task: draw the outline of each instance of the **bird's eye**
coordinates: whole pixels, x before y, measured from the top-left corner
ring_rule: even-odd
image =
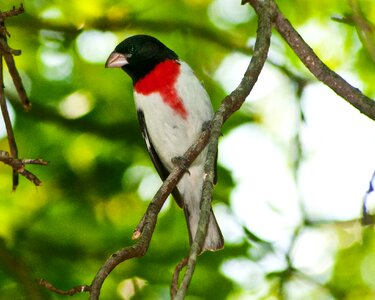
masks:
[[[136,50],[134,45],[130,45],[129,50],[128,49],[129,54],[134,54],[135,50]]]

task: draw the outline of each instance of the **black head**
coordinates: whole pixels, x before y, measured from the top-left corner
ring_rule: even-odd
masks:
[[[108,68],[122,68],[132,79],[134,84],[140,79],[142,78],[158,64],[168,59],[178,59],[178,57],[175,53],[154,37],[146,35],[135,35],[126,39],[116,46],[115,50],[108,58],[105,66]]]

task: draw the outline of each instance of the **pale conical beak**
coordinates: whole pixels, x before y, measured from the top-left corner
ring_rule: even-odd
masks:
[[[106,68],[120,68],[129,63],[127,59],[130,56],[126,56],[123,54],[115,52],[111,53],[106,62],[105,65]]]

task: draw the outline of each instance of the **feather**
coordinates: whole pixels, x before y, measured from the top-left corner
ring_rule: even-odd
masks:
[[[142,110],[138,108],[137,113],[138,119],[143,139],[144,139],[148,150],[149,155],[160,177],[163,181],[168,177],[170,173],[169,172],[165,167],[161,161],[152,144],[146,125],[144,114]],[[172,194],[177,204],[182,208],[183,206],[183,202],[182,197],[178,189],[176,187],[172,192]]]

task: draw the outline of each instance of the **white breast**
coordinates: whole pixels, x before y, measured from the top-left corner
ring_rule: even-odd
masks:
[[[143,111],[148,132],[152,143],[159,157],[167,169],[170,170],[174,167],[170,160],[177,156],[182,156],[189,146],[195,142],[201,132],[203,123],[211,119],[213,115],[213,109],[207,93],[189,66],[185,63],[181,61],[181,71],[176,84],[176,89],[189,115],[185,119],[180,115],[175,113],[171,107],[165,103],[159,93],[153,93],[149,95],[143,95],[136,92],[134,94],[135,103],[137,108]]]

